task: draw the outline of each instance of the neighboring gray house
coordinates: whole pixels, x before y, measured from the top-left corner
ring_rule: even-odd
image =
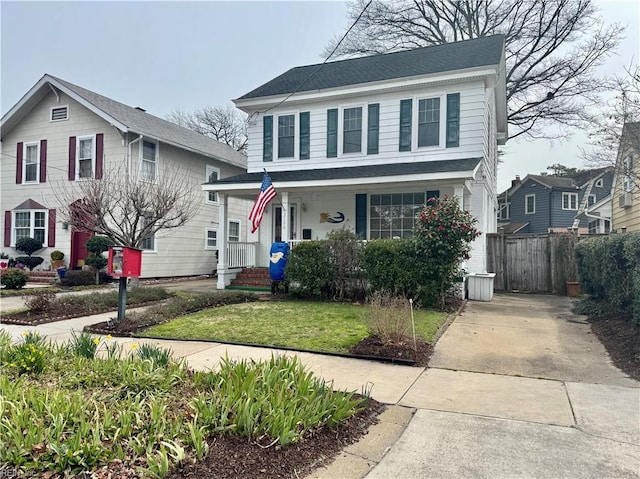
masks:
[[[613,172],[609,167],[600,169],[588,170],[572,175],[560,177],[554,176],[528,175],[521,181],[519,176],[512,180],[512,186],[498,196],[498,229],[505,233],[532,233],[565,232],[572,229],[585,233],[606,233],[610,231],[611,223],[611,191],[613,183]]]
[[[3,117],[1,123],[2,158],[1,163],[1,200],[4,213],[4,228],[2,232],[2,250],[12,256],[19,255],[14,248],[17,237],[33,237],[42,241],[46,248],[37,254],[45,258],[44,268],[49,267],[49,252],[61,249],[70,268],[79,267],[87,255],[85,244],[91,234],[68,226],[57,218],[55,187],[65,183],[71,185],[87,178],[100,179],[105,171],[117,168],[128,172],[136,171],[148,181],[153,181],[158,170],[175,165],[191,184],[194,192],[203,198],[197,216],[182,227],[145,240],[142,267],[143,277],[155,277],[206,274],[215,270],[219,225],[217,195],[203,192],[200,185],[207,181],[244,173],[246,166],[246,157],[227,145],[149,114],[50,75],[46,74]],[[228,202],[228,222],[222,230],[229,231],[229,240],[241,241],[246,238],[245,223],[251,204],[239,199]]]
[[[455,196],[479,221],[477,226],[483,233],[496,232],[496,198],[497,148],[508,139],[507,122],[504,36],[495,35],[471,40],[398,52],[293,68],[235,100],[235,105],[249,115],[248,173],[203,185],[204,190],[218,192],[222,203],[231,198],[254,200],[260,188],[265,168],[270,175],[279,198],[270,204],[254,242],[241,254],[242,264],[234,260],[231,249],[221,248],[218,269],[218,288],[224,288],[234,276],[238,266],[269,264],[269,248],[274,240],[294,242],[323,238],[334,229],[347,227],[364,239],[403,237],[413,234],[416,214],[431,196]],[[472,243],[471,258],[465,267],[470,272],[486,272],[486,238],[486,233]]]

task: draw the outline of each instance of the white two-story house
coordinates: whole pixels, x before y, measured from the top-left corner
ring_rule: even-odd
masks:
[[[42,242],[46,248],[36,254],[46,259],[41,268],[49,268],[51,250],[62,250],[69,268],[81,267],[87,255],[86,242],[92,233],[72,227],[61,219],[58,192],[77,182],[101,178],[107,171],[140,172],[141,181],[154,181],[157,172],[167,171],[172,168],[184,175],[189,186],[201,199],[197,214],[185,225],[174,230],[167,230],[145,240],[143,246],[142,277],[158,277],[209,274],[215,271],[220,229],[228,233],[226,240],[246,240],[246,219],[252,203],[239,199],[232,199],[225,203],[226,222],[224,229],[219,226],[217,194],[201,191],[201,183],[246,172],[246,156],[217,141],[149,114],[142,109],[131,107],[50,75],[44,75],[1,120],[2,155],[1,160],[1,208],[4,214],[4,228],[2,232],[2,251],[13,257],[22,255],[15,248],[16,240],[22,237],[32,237]]]
[[[496,232],[496,198],[497,146],[507,142],[507,124],[504,40],[501,34],[477,39],[399,52],[294,68],[235,100],[235,105],[249,115],[248,173],[204,184],[203,190],[218,192],[222,217],[231,198],[256,199],[265,170],[269,173],[278,196],[268,207],[262,224],[248,248],[254,248],[257,266],[268,266],[271,242],[322,239],[334,228],[348,227],[363,239],[404,237],[413,234],[416,214],[430,197],[447,195],[456,197],[477,219],[480,232]],[[470,272],[486,272],[486,238],[484,234],[473,244],[472,256],[465,267]],[[230,258],[226,246],[221,245],[217,287],[224,288],[233,275],[234,258]]]

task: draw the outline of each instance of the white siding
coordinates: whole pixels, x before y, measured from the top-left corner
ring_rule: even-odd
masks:
[[[2,159],[0,163],[1,209],[4,222],[4,211],[11,210],[27,199],[32,199],[49,208],[59,208],[55,191],[68,184],[68,154],[69,137],[104,133],[104,171],[125,165],[129,152],[119,131],[71,98],[61,95],[59,104],[53,92],[49,94],[31,110],[2,140]],[[157,277],[204,274],[211,274],[216,269],[215,250],[205,250],[205,228],[218,228],[218,206],[206,204],[206,193],[201,190],[201,184],[206,182],[206,164],[219,168],[221,178],[244,173],[243,169],[193,153],[160,143],[158,163],[160,170],[168,165],[179,165],[181,172],[188,176],[194,194],[201,198],[201,205],[196,216],[182,228],[158,233],[156,241],[156,251],[143,253],[143,277]],[[17,142],[38,141],[47,139],[47,182],[40,184],[15,184]],[[55,247],[44,249],[37,254],[46,259],[41,268],[48,269],[50,262],[50,252],[55,249],[64,252],[66,262],[70,257],[71,231],[62,229],[62,220],[58,212]],[[240,219],[242,240],[246,239],[246,219],[252,203],[239,199],[229,199],[229,217]],[[65,121],[49,122],[50,107],[58,105],[69,105],[69,119]],[[137,165],[139,149],[136,142],[131,150],[131,166]],[[2,250],[14,257],[19,255],[14,249],[2,246]],[[0,240],[4,246],[4,227]],[[129,135],[129,141],[136,139],[136,135]]]
[[[460,85],[382,94],[368,97],[364,96],[342,101],[319,101],[307,106],[293,109],[289,104],[270,111],[266,115],[273,115],[274,151],[273,162],[263,162],[262,156],[263,144],[263,114],[257,114],[249,126],[248,172],[262,171],[263,167],[270,171],[279,171],[379,164],[483,157],[486,138],[484,127],[486,94],[482,81]],[[440,147],[414,149],[409,152],[399,152],[399,129],[400,101],[404,99],[414,99],[413,110],[415,115],[418,99],[438,96],[442,95],[441,110],[446,110],[446,97],[447,93],[460,93],[460,140],[459,147],[445,148],[443,143]],[[296,143],[298,142],[299,122],[298,112],[310,111],[310,160],[277,159],[277,115],[296,113]],[[362,154],[342,154],[340,138],[342,134],[342,108],[362,105],[363,109],[363,135]],[[366,155],[366,120],[367,106],[371,103],[380,103],[379,154]],[[339,108],[338,149],[338,158],[326,158],[326,137],[327,109]],[[413,123],[413,137],[417,134],[415,117]],[[446,124],[440,123],[441,130],[446,128]]]

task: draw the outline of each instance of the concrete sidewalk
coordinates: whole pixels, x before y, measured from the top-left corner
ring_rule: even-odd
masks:
[[[372,398],[391,405],[378,424],[358,443],[344,450],[332,464],[315,472],[313,478],[437,478],[498,478],[531,477],[568,478],[586,477],[640,478],[640,383],[631,379],[612,365],[603,347],[593,336],[584,318],[572,315],[568,298],[526,295],[497,295],[491,303],[469,302],[465,312],[454,321],[437,344],[429,369],[393,365],[354,359],[206,342],[144,340],[114,337],[126,350],[133,343],[149,342],[169,347],[193,368],[214,369],[222,358],[268,358],[273,354],[298,355],[304,364],[318,376],[333,383],[335,389],[362,391],[371,386]],[[72,330],[80,331],[85,325],[107,320],[114,312],[86,318],[79,318],[32,327],[0,325],[18,339],[24,330],[35,330],[57,342],[68,341]],[[176,289],[212,288],[206,280],[172,286]]]

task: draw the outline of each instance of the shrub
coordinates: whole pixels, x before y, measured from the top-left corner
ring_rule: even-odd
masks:
[[[410,239],[376,239],[366,243],[362,257],[362,265],[369,283],[370,289],[374,292],[387,290],[394,293],[411,297],[416,295],[418,289],[417,278],[417,270],[421,264],[416,256],[414,242]]]
[[[102,254],[90,253],[85,260],[85,264],[92,267],[97,270],[104,268],[107,264],[107,259]]]
[[[108,250],[113,243],[114,242],[106,237],[102,236],[92,236],[86,243],[86,249],[91,253],[98,254],[98,255]]]
[[[575,254],[582,290],[597,302],[604,302],[609,306],[609,310],[616,310],[630,313],[631,318],[635,324],[640,325],[640,233],[628,233],[624,234],[590,238],[579,242],[575,249]]]
[[[16,241],[16,245],[15,247],[17,251],[22,251],[28,256],[29,256],[43,248],[43,243],[33,238],[21,238]]]
[[[38,266],[44,262],[44,258],[37,256],[22,256],[16,258],[17,263],[20,263],[27,267],[31,271]]]
[[[26,285],[28,278],[27,274],[23,271],[19,269],[14,268],[10,268],[0,273],[0,283],[8,289],[21,289]]]
[[[33,312],[40,313],[50,311],[52,308],[52,304],[56,297],[55,293],[50,291],[43,291],[29,296],[25,298],[24,302],[26,307]]]
[[[351,230],[345,229],[339,229],[331,232],[327,237],[328,258],[331,265],[331,278],[330,285],[332,294],[335,299],[341,300],[349,298],[354,299],[360,298],[364,296],[365,288],[365,283],[360,265],[363,245],[359,239]]]
[[[61,261],[63,260],[65,255],[62,251],[56,250],[54,250],[54,251],[50,253],[50,256],[51,260],[57,261]]]
[[[90,285],[95,284],[95,273],[91,271],[85,270],[71,270],[66,273],[65,278],[61,278],[61,284],[68,287]]]
[[[307,241],[299,243],[292,248],[286,267],[286,276],[287,280],[297,284],[296,289],[304,296],[329,297],[331,286],[331,265],[328,259],[328,249],[325,241],[319,241]]]
[[[385,291],[376,291],[370,298],[370,314],[367,320],[367,326],[371,335],[376,335],[385,343],[395,342],[402,338],[410,335],[411,329],[411,305],[407,298]]]
[[[431,203],[420,212],[415,230],[416,259],[428,258],[429,269],[421,268],[422,274],[419,278],[419,284],[432,283],[434,287],[432,291],[423,290],[420,298],[424,305],[434,302],[436,306],[443,308],[446,293],[453,288],[460,274],[460,265],[463,260],[469,259],[470,243],[481,234],[474,226],[478,221],[467,211],[462,209],[457,198],[445,196],[444,198],[431,198]]]
[[[112,283],[114,278],[107,273],[102,271],[101,270],[98,274],[99,278],[99,283],[102,284]]]

